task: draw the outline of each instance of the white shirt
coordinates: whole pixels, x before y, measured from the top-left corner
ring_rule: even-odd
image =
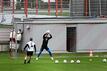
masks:
[[[27,46],[27,51],[34,51],[34,47],[35,43],[33,41],[29,41],[27,44],[30,46],[28,48]]]
[[[17,32],[13,31],[11,32],[10,33],[10,38],[15,38],[16,37],[16,33]]]
[[[19,40],[20,42],[21,38],[21,33],[19,33],[18,35],[17,33],[16,40]]]

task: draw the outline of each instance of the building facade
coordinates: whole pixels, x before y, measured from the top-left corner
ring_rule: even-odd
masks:
[[[34,40],[37,46],[37,51],[39,51],[40,50],[43,38],[42,37],[45,31],[50,30],[53,37],[49,42],[49,48],[54,52],[89,52],[90,49],[95,51],[96,52],[107,52],[107,43],[106,45],[107,39],[107,34],[105,33],[107,29],[107,20],[105,19],[100,18],[98,19],[94,18],[82,19],[81,18],[77,19],[77,18],[75,19],[63,17],[59,18],[53,17],[51,16],[39,18],[39,16],[31,15],[27,18],[24,18],[24,21],[21,21],[21,18],[23,17],[19,17],[19,14],[18,17],[15,18],[14,25],[17,32],[18,29],[22,29],[23,33],[22,47],[21,45],[20,49],[21,47],[22,51],[25,45],[27,41],[28,42],[30,37],[32,37]],[[71,17],[88,16],[93,16],[95,17],[104,15],[105,17],[107,14],[107,1],[105,0],[70,0],[70,13]],[[25,28],[27,27],[28,25],[30,29]],[[16,20],[17,18],[18,20],[18,21]],[[20,16],[22,16],[21,14]],[[3,37],[2,35],[1,37]]]
[[[106,41],[107,43],[107,34],[103,32],[106,32],[107,28],[107,20],[101,20],[103,19],[96,20],[98,19],[91,20],[93,19],[83,20],[78,19],[74,20],[66,19],[67,20],[61,19],[48,19],[50,20],[46,19],[42,19],[44,20],[39,19],[37,20],[35,20],[31,22],[16,22],[17,29],[25,29],[23,30],[24,34],[23,32],[23,37],[22,50],[27,41],[29,41],[29,39],[31,36],[34,40],[37,46],[37,53],[40,50],[43,38],[43,34],[48,30],[50,30],[51,33],[53,37],[49,42],[49,45],[48,45],[50,49],[51,49],[53,53],[60,52],[89,52],[90,49],[94,51],[95,52],[105,52],[107,51],[107,47],[105,46],[107,46]],[[30,28],[29,30],[25,27],[29,26]]]

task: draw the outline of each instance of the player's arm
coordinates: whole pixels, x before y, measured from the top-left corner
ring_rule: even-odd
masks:
[[[49,39],[53,38],[52,37],[52,36],[53,35],[49,34],[50,35]]]
[[[44,40],[46,38],[46,34],[44,34],[43,37]]]
[[[34,49],[36,53],[36,45],[34,45]]]
[[[25,49],[30,45],[26,44],[24,48],[24,52],[25,50]]]

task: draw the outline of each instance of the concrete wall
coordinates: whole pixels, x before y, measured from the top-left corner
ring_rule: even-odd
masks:
[[[9,48],[9,41],[8,43],[9,39],[9,35],[11,30],[11,28],[0,28],[0,51],[7,51]]]
[[[102,51],[100,52],[105,51],[107,51],[107,24],[79,24],[81,25],[77,25],[77,50],[78,52],[85,51],[89,51],[89,49],[91,49],[97,52],[98,51]]]
[[[66,51],[66,27],[77,27],[77,38],[76,47],[77,45],[76,50],[78,52],[87,52],[88,50],[88,53],[90,49],[94,50],[95,52],[100,51],[100,52],[107,51],[107,32],[106,34],[107,28],[107,24],[80,24],[74,25],[58,24],[43,24],[45,25],[41,24],[40,25],[38,24],[29,24],[30,28],[30,30],[27,30],[26,27],[28,24],[25,24],[24,27],[24,31],[23,44],[22,48],[24,47],[27,41],[29,41],[29,38],[32,37],[33,37],[33,38],[36,43],[37,47],[37,51],[39,51],[42,43],[42,35],[43,35],[45,31],[49,29],[50,30],[52,35],[53,35],[53,37],[49,42],[49,46],[53,52],[57,52],[58,50],[58,52],[62,51]]]
[[[9,45],[5,44],[0,44],[0,51],[8,51],[9,47]]]
[[[0,28],[0,42],[4,42],[2,41],[6,42],[9,41],[9,37],[11,29],[12,28]]]
[[[37,47],[37,51],[39,51],[40,50],[43,38],[42,37],[44,33],[48,30],[50,30],[53,37],[49,42],[49,46],[48,44],[49,48],[53,51],[51,52],[63,52],[61,51],[65,52],[66,50],[66,25],[64,24],[47,24],[41,25],[43,24],[39,25],[33,24],[25,24],[24,27],[24,32],[23,37],[24,35],[23,39],[23,43],[22,48],[25,46],[26,42],[28,42],[30,37],[34,37],[33,38],[35,42]],[[17,24],[17,28],[21,28],[23,26],[19,24],[18,26]],[[28,30],[25,28],[29,25],[30,29],[31,30]]]

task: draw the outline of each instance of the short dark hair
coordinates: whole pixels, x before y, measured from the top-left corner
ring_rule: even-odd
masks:
[[[33,41],[32,37],[31,39],[30,37],[30,41]]]
[[[21,32],[21,29],[18,30]]]

